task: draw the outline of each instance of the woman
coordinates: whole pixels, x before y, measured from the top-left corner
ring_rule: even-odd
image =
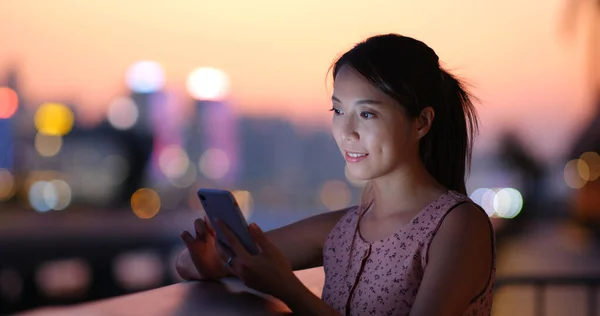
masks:
[[[196,238],[186,231],[181,235],[187,247],[178,260],[177,269],[184,279],[217,279],[229,274],[241,278],[248,286],[280,298],[294,313],[310,315],[490,315],[495,269],[494,233],[487,214],[466,196],[465,175],[470,163],[473,136],[477,128],[475,111],[468,94],[454,77],[440,67],[437,54],[421,41],[394,34],[371,37],[358,44],[339,58],[333,66],[333,134],[343,156],[349,176],[368,183],[360,206],[319,215],[264,233],[254,223],[248,228],[262,251],[259,255],[249,255],[231,233],[227,234],[233,246],[234,256],[230,257],[215,243],[214,232],[208,222],[199,219],[195,222]],[[293,271],[324,265],[325,281],[322,298],[316,297],[294,276]],[[222,223],[215,223],[226,230]]]

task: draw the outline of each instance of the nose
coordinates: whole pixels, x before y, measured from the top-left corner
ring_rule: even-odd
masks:
[[[359,140],[359,134],[356,127],[356,123],[354,118],[351,117],[344,120],[341,125],[340,134],[342,141],[347,142],[354,142]]]

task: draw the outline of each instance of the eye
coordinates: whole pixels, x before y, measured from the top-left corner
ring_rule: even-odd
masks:
[[[341,111],[338,109],[334,107],[333,107],[329,110],[335,113],[333,114],[335,115],[341,115]]]
[[[360,115],[362,117],[368,119],[374,118],[376,116],[373,113],[369,112],[361,112]]]

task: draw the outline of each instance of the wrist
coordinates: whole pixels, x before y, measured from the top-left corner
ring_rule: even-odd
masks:
[[[306,307],[312,299],[320,299],[315,296],[309,289],[305,287],[303,283],[293,274],[293,276],[290,281],[286,283],[286,287],[282,292],[279,298],[293,311],[297,311],[300,307]]]
[[[294,279],[288,283],[288,286],[279,298],[280,298],[294,314],[304,315],[333,316],[331,315],[339,316],[339,313],[328,305],[319,297],[314,294],[294,275]]]

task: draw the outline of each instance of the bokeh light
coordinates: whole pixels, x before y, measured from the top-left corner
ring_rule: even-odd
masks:
[[[580,156],[580,162],[585,163],[588,171],[587,177],[581,177],[585,180],[590,182],[597,180],[600,176],[600,155],[595,152],[586,152]],[[578,170],[580,165],[578,162]],[[581,176],[581,171],[580,174]]]
[[[25,200],[29,200],[30,190],[33,185],[37,182],[43,181],[48,182],[59,179],[66,179],[65,174],[61,172],[53,170],[31,170],[27,175],[25,179],[24,184],[18,187],[18,192],[21,198]]]
[[[34,183],[33,183],[29,189],[29,203],[36,211],[41,212],[46,212],[51,210],[50,202],[45,198],[53,193],[51,187],[49,187],[49,182],[45,181],[39,181]]]
[[[6,87],[0,87],[0,119],[7,119],[12,117],[16,112],[18,108],[18,102],[19,104],[18,96],[16,92],[10,88]]]
[[[68,183],[60,179],[56,179],[49,182],[53,189],[50,193],[54,193],[48,198],[50,202],[52,209],[58,211],[66,209],[70,205],[72,198],[71,188]]]
[[[493,202],[495,213],[500,217],[509,219],[515,217],[519,214],[522,209],[523,205],[523,199],[519,191],[515,189],[511,188],[504,188],[495,193]]]
[[[126,75],[126,82],[128,87],[133,91],[137,93],[153,93],[162,89],[165,82],[165,77],[164,72],[160,64],[154,61],[139,61],[130,66]]]
[[[189,74],[186,83],[188,92],[194,99],[201,100],[207,100],[216,101],[224,99],[227,95],[229,91],[230,83],[229,79],[226,73],[218,69],[207,67],[202,67],[194,70]]]
[[[15,191],[15,182],[14,177],[9,170],[4,169],[0,169],[0,201],[5,201],[9,199],[14,195]]]
[[[70,108],[63,104],[55,103],[45,103],[38,108],[35,114],[35,125],[39,133],[50,135],[63,136],[70,132],[73,127],[74,121],[74,115]]]
[[[45,181],[36,181],[30,186],[28,195],[30,204],[37,212],[47,212],[51,210],[65,210],[71,202],[72,195],[70,186],[63,180],[55,179],[57,180]]]
[[[160,255],[154,251],[146,250],[148,251],[141,251],[125,253],[118,255],[113,262],[113,274],[117,282],[124,288],[131,291],[154,288],[160,285],[164,275],[164,269]]]
[[[147,188],[143,188],[138,190],[132,195],[131,200],[131,206],[134,214],[140,218],[145,219],[149,219],[155,216],[159,212],[161,205],[161,201],[159,196],[157,192],[151,189]]]
[[[207,150],[201,155],[199,164],[199,168],[202,173],[208,178],[214,180],[223,178],[227,173],[230,169],[230,161],[227,153],[220,149],[213,148]]]
[[[189,163],[187,169],[184,174],[178,177],[174,178],[169,178],[169,182],[174,186],[178,188],[187,188],[194,184],[197,179],[198,172],[196,166],[193,164]]]
[[[180,145],[170,145],[161,150],[158,158],[159,162],[159,167],[162,172],[167,178],[172,179],[176,179],[181,177],[185,175],[189,168],[190,162],[187,154]]]
[[[494,190],[487,188],[479,188],[475,190],[470,194],[471,200],[475,203],[482,207],[489,216],[493,216],[495,212],[493,203],[495,194]]]
[[[564,169],[564,178],[565,182],[570,188],[575,189],[579,189],[583,187],[587,182],[582,176],[582,172],[580,171],[585,171],[587,168],[589,173],[589,168],[586,167],[582,167],[582,163],[587,165],[584,161],[583,163],[578,159],[568,161]]]
[[[38,268],[36,275],[36,280],[41,291],[48,297],[83,297],[90,286],[92,279],[92,271],[89,265],[84,259],[77,258],[46,262]]]
[[[245,190],[233,190],[232,193],[238,203],[239,206],[246,220],[248,220],[252,214],[253,208],[253,200],[252,196],[250,192]]]
[[[56,135],[48,135],[40,133],[37,133],[35,137],[34,144],[37,151],[41,156],[48,157],[55,156],[59,152],[61,148],[63,143],[62,136]]]
[[[472,201],[480,206],[484,209],[488,216],[495,216],[507,219],[515,218],[521,211],[523,206],[523,199],[521,193],[517,190],[513,188],[498,188],[494,189],[486,188],[478,188],[471,193],[470,197]]]
[[[139,112],[138,107],[134,100],[128,97],[118,97],[113,100],[110,104],[108,108],[107,117],[109,123],[115,128],[119,130],[126,130],[131,128],[135,125],[138,120],[139,116]]]
[[[577,171],[579,175],[579,176],[583,181],[588,182],[590,178],[590,169],[587,163],[587,162],[582,159],[577,159]]]
[[[332,210],[337,210],[345,208],[349,206],[351,202],[352,197],[350,188],[346,182],[338,180],[332,180],[324,183],[320,191],[320,199],[322,203],[327,209]]]

